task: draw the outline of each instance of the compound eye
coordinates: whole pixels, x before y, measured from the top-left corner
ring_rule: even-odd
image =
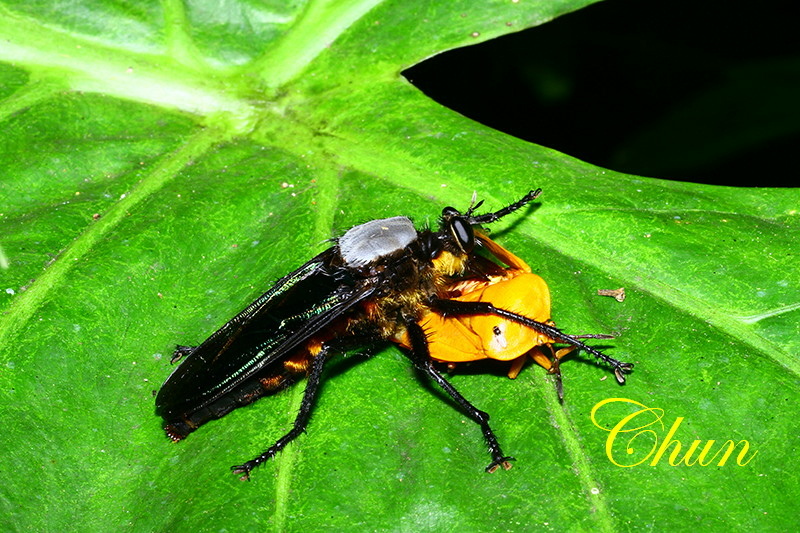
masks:
[[[465,253],[470,253],[474,248],[474,234],[472,225],[462,218],[456,218],[451,221],[450,227],[453,235],[460,249]]]
[[[442,211],[442,217],[446,219],[449,218],[460,215],[459,211],[452,207],[445,207]]]

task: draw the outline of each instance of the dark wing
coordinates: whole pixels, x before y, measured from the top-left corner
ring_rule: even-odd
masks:
[[[228,393],[255,375],[271,363],[290,354],[315,334],[371,295],[374,289],[364,284],[345,284],[333,277],[328,266],[337,249],[331,248],[278,281],[275,285],[193,350],[165,382],[156,397],[156,414],[169,420],[203,408]]]

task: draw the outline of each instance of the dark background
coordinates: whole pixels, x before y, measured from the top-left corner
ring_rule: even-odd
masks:
[[[800,187],[800,170],[794,159],[800,145],[800,21],[792,3],[773,1],[761,3],[727,2],[608,0],[559,18],[547,24],[480,44],[444,53],[405,71],[403,75],[433,99],[485,125],[560,151],[599,166],[633,174],[702,183],[743,186]]]

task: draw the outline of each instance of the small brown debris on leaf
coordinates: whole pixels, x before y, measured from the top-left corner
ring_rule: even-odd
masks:
[[[624,288],[614,289],[616,290],[604,289],[599,289],[597,292],[598,295],[605,296],[609,296],[615,298],[619,302],[623,302],[626,296]]]

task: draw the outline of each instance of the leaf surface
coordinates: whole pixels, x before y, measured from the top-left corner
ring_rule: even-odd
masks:
[[[0,386],[4,483],[0,490],[3,530],[459,530],[527,531],[536,526],[557,529],[709,528],[783,529],[794,522],[799,480],[790,441],[800,429],[793,407],[798,395],[800,293],[796,251],[798,190],[741,189],[703,186],[617,174],[491,130],[429,100],[400,76],[402,69],[442,51],[531,27],[592,2],[393,2],[365,1],[136,3],[96,0],[79,4],[4,2],[0,7],[0,118],[2,125],[0,197],[0,289]],[[638,365],[624,388],[583,355],[564,362],[566,401],[561,405],[544,370],[531,366],[512,382],[500,366],[458,371],[451,380],[474,404],[490,413],[499,440],[517,461],[511,472],[483,473],[488,457],[478,428],[421,377],[395,348],[348,354],[330,365],[309,431],[244,484],[226,470],[259,453],[290,427],[303,390],[298,386],[208,424],[178,445],[167,441],[153,412],[153,393],[170,372],[169,355],[174,343],[196,344],[279,278],[329,245],[328,240],[366,220],[403,214],[421,225],[434,224],[444,205],[466,208],[474,190],[494,211],[537,186],[545,190],[535,208],[495,224],[493,235],[547,280],[554,296],[553,319],[568,333],[614,333],[615,340],[601,342],[610,355]],[[607,432],[594,425],[589,414],[599,401],[626,397],[664,412],[662,423],[651,426],[661,442],[677,417],[684,417],[676,435],[684,453],[694,440],[747,440],[756,455],[746,466],[737,466],[735,453],[724,466],[670,466],[668,453],[654,466],[617,467],[606,454]],[[621,465],[643,460],[653,445],[653,433],[618,438],[610,453]],[[632,410],[630,405],[613,404],[597,416],[609,428]],[[595,292],[625,286],[628,297],[622,304]]]

